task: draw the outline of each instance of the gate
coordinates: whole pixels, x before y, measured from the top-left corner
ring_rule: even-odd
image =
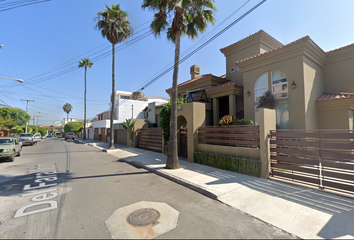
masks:
[[[188,158],[188,150],[187,152],[188,145],[187,130],[185,127],[184,129],[180,129],[180,154],[179,156],[183,158]]]
[[[354,193],[354,134],[353,130],[274,130],[270,132],[270,142],[271,176],[275,178],[279,178],[312,185],[324,189],[324,188],[339,191]]]
[[[148,150],[162,153],[162,136],[163,138],[162,132],[162,128],[150,128],[148,129],[138,129],[137,132],[137,147],[139,148]]]

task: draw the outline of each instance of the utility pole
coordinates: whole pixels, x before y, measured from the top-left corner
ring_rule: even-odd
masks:
[[[21,98],[21,101],[27,101],[27,109],[26,110],[28,114],[29,108],[29,102],[35,102],[35,100],[22,100]],[[27,128],[28,122],[26,122],[25,133],[27,133]]]
[[[35,126],[35,118],[36,116],[34,114],[33,119],[33,126]]]
[[[37,134],[39,131],[39,129],[38,118],[41,117],[43,116],[37,116]]]

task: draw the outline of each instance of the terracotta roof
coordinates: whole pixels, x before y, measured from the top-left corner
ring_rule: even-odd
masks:
[[[220,78],[224,80],[231,81],[231,80],[225,78],[226,76],[225,74],[225,77],[221,77],[223,76],[219,77],[211,74],[205,74],[191,80],[189,80],[185,82],[178,85],[177,87],[179,87],[195,82],[203,79],[207,77],[213,77]],[[172,89],[172,87],[168,89],[165,90],[167,91]]]
[[[176,86],[179,87],[192,83],[193,82],[194,82],[198,81],[207,77],[212,76],[212,74],[204,74],[206,75],[202,75],[193,79],[189,80],[178,85]],[[173,87],[166,89],[166,91],[173,89],[171,88]]]
[[[206,90],[206,92],[207,92],[223,88],[230,87],[230,86],[243,87],[242,85],[234,83],[235,82],[229,82],[222,84]]]
[[[324,93],[320,98],[315,101],[318,102],[323,101],[334,100],[341,99],[354,98],[354,93],[338,92],[324,92]]]
[[[311,41],[314,45],[318,47],[326,56],[328,54],[322,50],[307,34],[305,37],[301,38],[290,43],[281,47],[274,49],[271,50],[260,54],[237,61],[234,63],[237,64],[242,63],[255,58],[268,54],[272,52],[274,52],[285,48],[296,44],[307,40]]]
[[[347,48],[353,47],[354,46],[354,42],[353,44],[350,44],[346,46],[335,49],[327,52],[328,53],[329,53],[340,50]]]
[[[226,74],[225,74],[221,76],[219,77],[221,78],[226,78]]]
[[[242,39],[230,45],[220,49],[220,51],[221,51],[234,45],[240,42],[253,36],[257,34],[262,32],[263,33],[267,35],[279,43],[282,44],[281,42],[280,42],[270,35],[263,30],[261,28],[261,30],[253,34],[249,35],[249,36]]]

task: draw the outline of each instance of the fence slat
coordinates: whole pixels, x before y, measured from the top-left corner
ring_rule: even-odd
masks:
[[[354,170],[354,164],[348,164],[338,163],[334,162],[322,161],[322,166],[327,167],[336,168],[341,169]]]
[[[309,165],[318,166],[319,164],[319,160],[315,160],[303,158],[299,158],[284,156],[271,156],[271,160],[281,161],[286,162],[292,163],[305,164]]]
[[[317,132],[302,132],[288,131],[284,131],[281,130],[277,131],[271,131],[271,136],[274,137],[285,137],[292,138],[296,137],[301,138],[317,138],[319,136]]]
[[[303,150],[295,149],[277,148],[270,148],[270,152],[282,153],[292,155],[301,155],[312,156],[319,157],[319,152],[317,151]]]
[[[278,172],[280,168],[281,169],[291,170],[295,171],[304,172],[316,175],[317,176],[319,175],[319,171],[317,167],[317,169],[313,169],[304,167],[300,167],[289,165],[283,164],[279,164],[271,163],[271,166],[275,168],[278,168]]]
[[[290,141],[284,140],[270,140],[270,143],[273,144],[283,145],[296,146],[304,146],[313,147],[317,147],[319,146],[318,142],[302,141],[294,141],[288,140]]]
[[[318,179],[302,176],[291,174],[284,173],[280,172],[272,171],[272,174],[276,176],[279,176],[290,179],[293,179],[305,182],[312,183],[319,185],[320,184],[320,180]]]
[[[201,137],[215,137],[232,138],[254,138],[259,139],[259,135],[257,134],[235,134],[229,133],[225,134],[225,133],[220,134],[214,133],[199,133],[197,134]]]
[[[199,139],[199,143],[209,144],[214,143],[222,143],[229,144],[246,145],[254,145],[259,146],[260,144],[260,142],[258,141],[249,141],[237,140],[233,140],[215,139]]]
[[[349,174],[341,173],[337,172],[323,171],[323,174],[325,178],[327,177],[331,177],[335,178],[348,180],[353,181],[354,181],[354,175],[353,173]],[[354,184],[353,182],[352,184]]]
[[[346,190],[354,192],[354,186],[352,185],[344,184],[336,182],[337,183],[329,181],[325,180],[324,179],[323,184],[326,188],[327,186],[330,187],[331,187],[339,189]]]

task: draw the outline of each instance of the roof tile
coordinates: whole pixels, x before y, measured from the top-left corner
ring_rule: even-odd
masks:
[[[332,100],[342,99],[353,98],[354,98],[354,93],[338,92],[324,92],[322,96],[318,99],[315,101],[318,102]]]
[[[243,87],[242,85],[238,84],[235,83],[230,81],[230,82],[225,83],[214,87],[206,90],[206,92],[207,92],[223,88],[230,87],[230,86]]]

